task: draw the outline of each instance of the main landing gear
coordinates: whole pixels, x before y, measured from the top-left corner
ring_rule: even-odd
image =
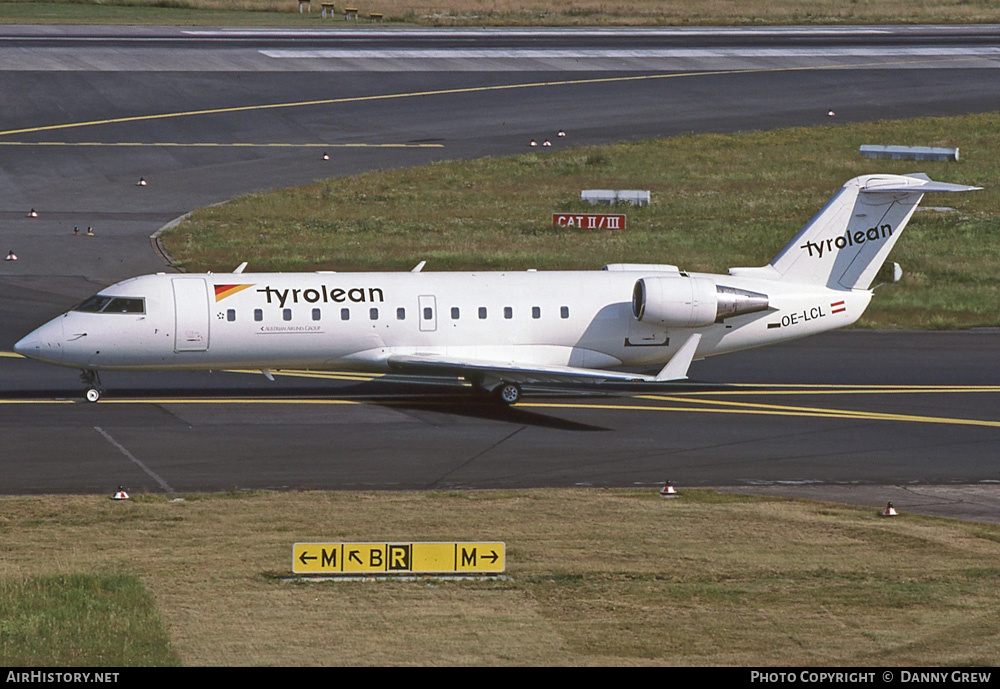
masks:
[[[95,403],[99,400],[104,389],[100,381],[99,373],[95,370],[84,370],[79,378],[87,388],[85,392],[85,400],[91,403]]]
[[[522,396],[522,391],[519,384],[506,381],[491,377],[480,375],[467,378],[476,390],[483,394],[492,396],[495,400],[505,405],[509,406],[519,402]]]
[[[505,405],[512,405],[516,403],[520,400],[522,393],[520,386],[516,383],[502,382],[495,390],[498,399]]]

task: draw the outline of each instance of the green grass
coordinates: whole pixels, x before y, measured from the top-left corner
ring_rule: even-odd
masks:
[[[1000,526],[903,515],[889,520],[876,516],[881,505],[867,509],[685,489],[679,499],[664,500],[649,490],[543,490],[456,492],[313,492],[195,495],[176,503],[163,496],[137,496],[128,504],[90,496],[0,498],[3,558],[0,562],[0,663],[7,665],[234,665],[731,665],[754,666],[994,665],[1000,655]],[[469,581],[306,582],[291,580],[293,542],[498,540],[507,543],[507,578]]]
[[[427,270],[597,269],[605,262],[671,263],[693,271],[725,272],[728,267],[766,264],[847,179],[860,174],[925,172],[935,179],[983,186],[985,190],[961,195],[932,195],[922,205],[954,207],[953,212],[918,212],[891,256],[904,267],[902,283],[880,287],[862,327],[941,328],[1000,325],[1000,231],[1000,136],[1000,114],[952,118],[933,118],[720,135],[693,135],[661,140],[434,164],[419,168],[369,173],[276,192],[242,196],[220,206],[201,209],[164,237],[168,252],[187,269],[225,271],[247,259],[251,270],[406,270],[427,259]],[[628,228],[625,232],[591,232],[551,227],[552,212],[596,210],[578,200],[581,188],[650,189],[653,201],[649,207],[627,208]],[[858,156],[860,144],[960,146],[959,163],[870,160]]]
[[[21,577],[0,576],[0,665],[11,667],[47,666],[108,668],[179,664],[179,659],[171,647],[151,596],[137,577],[119,574],[94,575],[82,574]]]
[[[984,0],[943,0],[899,3],[892,0],[663,0],[545,0],[526,2],[521,0],[365,0],[356,4],[363,20],[371,12],[383,13],[386,23],[433,26],[545,26],[838,24],[1000,22],[1000,6]],[[299,14],[296,0],[65,0],[61,2],[37,2],[25,0],[0,3],[0,22],[213,25],[305,25],[347,28],[365,23],[323,21],[316,0],[313,13]]]
[[[159,25],[206,26],[316,26],[320,18],[319,13],[301,15],[297,12],[282,12],[271,10],[242,10],[238,11],[204,7],[199,7],[194,3],[168,1],[161,3],[135,4],[63,2],[0,2],[0,23],[43,24]]]

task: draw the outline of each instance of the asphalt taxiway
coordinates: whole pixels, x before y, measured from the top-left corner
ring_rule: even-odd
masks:
[[[524,151],[527,141],[565,129],[568,146],[696,131],[725,131],[827,123],[832,109],[839,121],[990,111],[1000,108],[995,76],[1000,65],[1000,30],[996,27],[741,31],[384,31],[366,32],[4,27],[0,31],[0,90],[11,95],[0,118],[0,248],[15,250],[20,260],[0,265],[0,352],[34,327],[100,287],[133,274],[169,270],[149,236],[184,212],[243,193],[377,168]],[[80,402],[76,372],[0,355],[0,422],[4,493],[109,491],[121,483],[137,491],[187,491],[235,488],[414,488],[643,485],[819,486],[819,499],[845,486],[976,486],[978,501],[1000,477],[994,460],[1000,447],[1000,374],[997,332],[885,333],[851,331],[696,363],[691,375],[704,385],[639,394],[542,393],[511,409],[498,409],[462,387],[380,382],[349,376],[285,375],[272,384],[257,373],[106,374],[107,397],[95,406]]]

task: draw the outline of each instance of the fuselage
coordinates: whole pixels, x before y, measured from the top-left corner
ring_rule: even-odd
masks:
[[[848,325],[859,317],[872,298],[869,290],[835,290],[732,275],[688,274],[669,267],[637,269],[613,266],[601,271],[499,272],[176,274],[147,275],[119,282],[27,335],[14,347],[19,353],[50,363],[88,370],[183,370],[237,368],[279,369],[284,368],[386,370],[390,355],[439,355],[454,359],[611,370],[657,367],[670,359],[691,332],[700,332],[699,358],[796,338]],[[671,285],[694,281],[766,296],[766,309],[693,325],[637,319],[634,301],[637,281],[666,277]]]
[[[409,273],[243,273],[219,274],[155,274],[118,282],[27,335],[15,345],[16,352],[45,362],[82,369],[89,401],[100,398],[99,370],[183,370],[239,368],[278,369],[349,369],[464,378],[509,404],[520,398],[520,385],[556,382],[666,382],[685,379],[694,359],[790,340],[850,325],[860,317],[873,297],[870,288],[882,267],[890,266],[895,281],[901,270],[885,261],[925,193],[971,191],[977,187],[935,181],[920,175],[862,175],[846,182],[829,201],[765,266],[730,269],[727,275],[687,273],[667,264],[615,264],[598,271],[420,273],[423,263]]]

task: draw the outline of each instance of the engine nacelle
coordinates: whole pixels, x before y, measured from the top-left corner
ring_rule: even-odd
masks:
[[[679,276],[644,277],[635,283],[632,300],[632,314],[638,321],[674,327],[695,327],[709,325],[727,318],[766,310],[768,306],[768,295],[741,289],[717,285],[713,280],[707,278]]]

